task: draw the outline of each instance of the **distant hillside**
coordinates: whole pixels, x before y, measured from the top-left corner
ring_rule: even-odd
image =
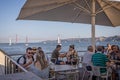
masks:
[[[111,37],[104,38],[106,39],[103,41],[111,41],[120,42],[120,36],[113,36]]]
[[[112,42],[110,41],[119,42],[120,42],[120,36],[112,36],[108,37],[98,37],[97,36],[96,41],[103,41],[110,42],[108,41]],[[60,41],[65,42],[91,42],[91,38],[70,38],[66,39],[63,39]],[[49,42],[55,43],[53,42],[57,43],[57,40],[46,40],[48,41],[43,41],[44,43]]]
[[[120,36],[111,36],[109,37],[98,37],[97,36],[96,41],[111,41],[120,42]],[[87,42],[85,41],[90,42],[91,40],[91,38],[68,38],[70,39],[65,39],[63,40],[72,41],[76,41]]]

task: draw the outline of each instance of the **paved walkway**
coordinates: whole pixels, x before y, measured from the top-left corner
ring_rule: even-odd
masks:
[[[31,72],[26,72],[28,73],[23,72],[19,73],[9,74],[5,75],[4,72],[4,66],[2,65],[0,65],[0,80],[43,80]],[[83,75],[83,70],[84,69],[80,68],[79,80],[81,80]],[[88,74],[86,74],[84,78],[84,80],[88,80]],[[59,68],[60,70],[64,68]],[[67,68],[69,67],[64,67]],[[58,69],[57,67],[56,69]]]
[[[19,73],[11,74],[4,75],[0,75],[0,80],[42,80],[42,79],[30,72],[23,72]]]
[[[0,64],[0,80],[43,80],[31,72],[23,72],[19,73],[9,74],[5,75],[4,71],[5,67],[4,66]]]

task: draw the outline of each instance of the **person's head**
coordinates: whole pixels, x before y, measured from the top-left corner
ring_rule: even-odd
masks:
[[[33,55],[32,50],[31,46],[30,48],[29,46],[26,50],[26,55],[28,56],[32,56]]]
[[[113,52],[118,52],[119,50],[119,46],[117,45],[112,45],[111,48]]]
[[[111,49],[111,45],[108,43],[107,45],[107,49]]]
[[[61,45],[57,45],[56,48],[58,51],[61,50]]]
[[[38,47],[37,49],[37,53],[44,53],[44,52],[41,47]]]
[[[74,45],[70,45],[69,47],[69,51],[75,50],[74,49]]]
[[[32,49],[33,54],[36,53],[37,49],[38,48],[34,47]]]
[[[105,51],[105,48],[106,47],[102,46],[103,50],[102,53],[106,52]]]
[[[111,46],[108,42],[107,47]]]
[[[40,63],[41,65],[41,69],[43,69],[47,67],[48,65],[46,62],[46,60],[44,52],[42,50],[38,50],[36,57],[36,61]]]
[[[37,55],[40,56],[45,57],[44,52],[42,50],[38,50]]]
[[[42,50],[42,48],[40,47],[38,47],[38,50]]]
[[[104,48],[103,50],[103,46],[97,46],[96,50],[100,52],[103,52]]]
[[[89,45],[91,46],[88,46],[87,50],[91,52],[93,52],[93,46]]]

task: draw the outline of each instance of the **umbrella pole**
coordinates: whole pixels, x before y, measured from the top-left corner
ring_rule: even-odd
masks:
[[[95,51],[95,42],[96,44],[95,39],[95,15],[96,17],[95,10],[95,0],[92,0],[92,4],[91,8],[92,6],[91,15],[91,22],[92,28],[91,29],[92,41],[93,50]]]

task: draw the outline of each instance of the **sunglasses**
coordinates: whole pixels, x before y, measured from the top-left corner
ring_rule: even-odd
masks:
[[[32,52],[28,52],[28,54],[34,54]]]

